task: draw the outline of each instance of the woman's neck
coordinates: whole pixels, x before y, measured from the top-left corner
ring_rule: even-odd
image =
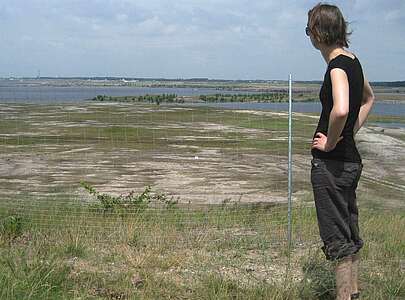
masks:
[[[346,53],[343,47],[338,46],[334,45],[336,46],[328,46],[320,47],[320,50],[323,57],[327,64],[334,58],[340,54],[342,54]]]

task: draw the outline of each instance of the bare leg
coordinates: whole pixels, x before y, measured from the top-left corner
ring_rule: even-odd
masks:
[[[352,255],[352,272],[351,289],[351,293],[354,294],[358,292],[358,269],[359,265],[360,257],[359,253],[355,253],[357,254]]]
[[[337,263],[336,270],[336,282],[337,300],[350,300],[351,296],[351,291],[352,285],[351,287],[352,275],[352,258],[353,257],[350,256],[343,258]]]

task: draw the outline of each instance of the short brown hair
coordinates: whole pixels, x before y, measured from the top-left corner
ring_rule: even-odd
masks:
[[[345,20],[340,10],[337,6],[327,4],[319,3],[314,7],[308,11],[308,27],[310,31],[318,42],[325,44],[329,46],[333,45],[337,45],[343,47],[349,47],[349,43],[348,36],[352,33],[347,31],[348,29],[348,24]]]

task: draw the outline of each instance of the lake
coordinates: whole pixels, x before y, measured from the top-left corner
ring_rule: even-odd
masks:
[[[228,91],[205,88],[159,88],[137,87],[108,87],[86,86],[64,87],[40,86],[22,86],[13,85],[9,86],[0,86],[0,103],[29,103],[48,104],[79,103],[91,99],[98,95],[117,96],[124,96],[152,94],[174,93],[180,96],[192,96],[204,94],[214,94],[218,93],[229,94],[237,94],[250,93],[252,92]],[[242,103],[236,102],[234,103],[193,103],[187,105],[194,105],[233,109],[263,110],[284,111],[288,110],[288,103]],[[378,115],[405,116],[405,103],[379,102],[375,102],[372,113]],[[294,102],[293,107],[293,112],[314,113],[319,113],[321,110],[320,102]]]
[[[64,103],[81,102],[87,99],[92,99],[98,95],[117,96],[136,96],[148,94],[176,94],[180,96],[194,96],[204,94],[214,94],[218,93],[227,94],[245,94],[249,92],[226,91],[206,88],[166,88],[130,87],[121,86],[115,87],[80,86],[70,87],[35,86],[19,86],[15,85],[5,86],[0,86],[0,103],[36,103],[51,104]]]

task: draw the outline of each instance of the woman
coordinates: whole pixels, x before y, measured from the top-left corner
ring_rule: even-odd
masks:
[[[327,64],[327,68],[320,92],[320,100],[322,104],[322,112],[313,138],[311,150],[312,156],[311,178],[320,234],[323,244],[322,249],[327,259],[337,261],[336,270],[336,279],[337,299],[359,299],[359,293],[357,284],[359,257],[358,251],[362,248],[363,242],[359,235],[358,218],[358,212],[355,192],[363,167],[361,158],[355,144],[354,137],[366,120],[374,101],[373,91],[364,76],[360,62],[354,54],[346,50],[348,43],[347,23],[336,6],[319,3],[308,12],[308,21],[306,32],[315,48],[319,50]]]

